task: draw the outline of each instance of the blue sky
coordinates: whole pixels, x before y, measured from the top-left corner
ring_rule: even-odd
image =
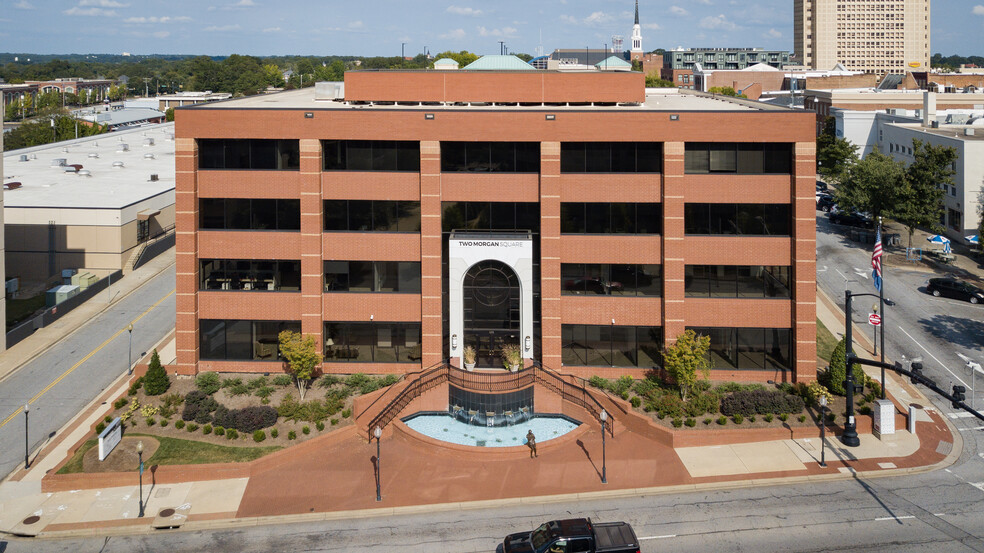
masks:
[[[538,2],[446,0],[361,0],[0,0],[0,51],[48,53],[227,54],[272,55],[399,55],[404,42],[407,55],[419,54],[426,47],[432,54],[447,50],[467,50],[480,54],[498,53],[500,39],[512,51],[534,54],[540,44],[546,54],[556,48],[601,48],[615,34],[624,35],[626,45],[632,30],[633,0],[542,0]],[[792,0],[640,0],[644,49],[710,46],[757,47],[792,50]],[[933,0],[931,51],[949,54],[984,55],[984,0]]]

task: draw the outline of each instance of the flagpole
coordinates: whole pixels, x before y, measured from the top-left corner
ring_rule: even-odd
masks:
[[[884,264],[881,264],[881,282],[879,288],[879,308],[881,315],[881,324],[880,343],[881,349],[880,356],[880,360],[882,364],[881,369],[881,399],[886,399],[886,387],[885,362],[885,337],[886,313],[884,307],[884,289],[885,285],[884,278],[885,273],[884,268]],[[879,239],[883,219],[879,217],[878,227]]]

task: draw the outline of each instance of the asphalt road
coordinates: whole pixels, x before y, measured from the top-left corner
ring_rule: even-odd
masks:
[[[127,358],[129,337],[125,327],[139,317],[132,333],[132,354],[134,359],[157,344],[175,326],[175,302],[174,298],[175,272],[173,265],[59,342],[47,351],[0,382],[0,475],[5,476],[24,462],[25,444],[25,420],[22,407],[30,401],[28,437],[31,451],[35,452],[58,430],[128,368]],[[104,293],[90,301],[103,301]]]

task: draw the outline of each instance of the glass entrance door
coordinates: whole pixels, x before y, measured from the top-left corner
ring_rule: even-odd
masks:
[[[503,346],[510,343],[519,345],[520,323],[520,294],[518,277],[510,267],[501,262],[488,260],[478,263],[471,267],[466,274],[463,285],[464,331],[464,345],[470,345],[477,350],[477,367],[502,368],[501,351]]]

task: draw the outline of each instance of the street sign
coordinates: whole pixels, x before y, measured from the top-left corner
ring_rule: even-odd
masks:
[[[868,321],[870,325],[875,326],[879,326],[881,323],[881,316],[877,314],[871,313],[873,314],[869,314]]]

